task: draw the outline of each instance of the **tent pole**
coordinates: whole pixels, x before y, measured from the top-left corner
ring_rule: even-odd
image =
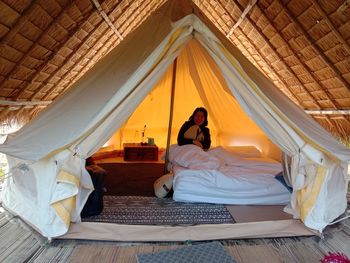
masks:
[[[164,169],[164,173],[165,175],[168,171],[167,170],[168,162],[169,150],[171,135],[172,124],[173,116],[174,98],[176,79],[176,78],[177,58],[176,57],[173,63],[173,70],[172,79],[171,94],[170,109],[169,118],[168,131],[166,149],[165,162]]]

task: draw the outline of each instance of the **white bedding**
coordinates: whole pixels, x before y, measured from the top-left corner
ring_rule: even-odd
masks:
[[[287,204],[290,200],[290,193],[274,176],[282,171],[281,163],[265,157],[256,158],[244,158],[233,155],[220,147],[215,148],[207,152],[202,151],[199,147],[191,145],[184,146],[173,146],[170,150],[170,154],[169,159],[173,166],[174,178],[173,186],[174,188],[174,200],[179,201],[200,202],[230,204],[251,205],[262,205]]]

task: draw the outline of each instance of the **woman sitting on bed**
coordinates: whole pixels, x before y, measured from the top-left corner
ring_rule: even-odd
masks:
[[[211,142],[209,129],[206,127],[208,124],[208,119],[207,121],[208,114],[206,109],[202,107],[198,107],[200,108],[196,108],[192,115],[190,116],[189,120],[184,123],[181,128],[179,132],[177,140],[179,145],[193,144],[205,150],[209,149]]]

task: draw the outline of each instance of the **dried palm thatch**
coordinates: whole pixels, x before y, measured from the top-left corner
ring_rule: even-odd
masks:
[[[337,137],[349,141],[350,131],[350,0],[170,0],[171,4],[176,5],[177,13],[172,16],[181,16],[189,12],[193,12],[210,22],[230,41],[259,69],[269,78],[294,102],[309,113],[322,125]],[[28,121],[63,93],[101,58],[120,43],[129,34],[162,5],[167,4],[165,0],[32,0],[0,0],[0,121],[15,120],[24,122]]]

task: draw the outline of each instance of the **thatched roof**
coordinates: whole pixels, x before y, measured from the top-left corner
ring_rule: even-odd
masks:
[[[212,23],[230,41],[241,50],[243,54],[292,100],[336,136],[349,140],[350,130],[350,0],[193,0],[175,0],[171,3],[177,7],[177,13],[173,16],[180,16],[192,12]],[[101,58],[120,43],[124,38],[167,1],[163,0],[31,0],[0,0],[0,120],[19,120],[28,121],[65,91]]]

